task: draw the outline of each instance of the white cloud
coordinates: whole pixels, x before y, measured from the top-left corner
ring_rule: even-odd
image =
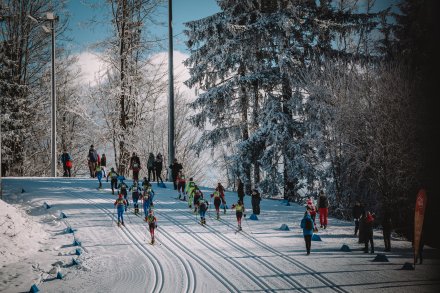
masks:
[[[93,52],[83,52],[78,55],[78,65],[81,70],[81,77],[80,79],[83,84],[96,85],[96,79],[99,75],[100,71],[102,73],[106,67],[105,63],[99,58],[99,53]]]

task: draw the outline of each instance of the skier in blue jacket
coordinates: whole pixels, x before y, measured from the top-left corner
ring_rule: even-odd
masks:
[[[133,185],[128,189],[132,192],[132,197],[134,209],[134,213],[137,214],[139,213],[139,208],[138,203],[141,192],[142,191],[137,181],[133,181]]]
[[[118,197],[115,202],[114,205],[117,209],[118,221],[118,226],[120,226],[122,222],[123,227],[124,225],[123,214],[126,206],[126,202],[123,197],[123,194],[119,194]]]
[[[301,223],[300,227],[303,229],[303,233],[305,241],[307,253],[308,256],[310,254],[311,246],[311,240],[313,233],[314,224],[309,212],[310,211],[306,211],[302,220],[301,219]]]

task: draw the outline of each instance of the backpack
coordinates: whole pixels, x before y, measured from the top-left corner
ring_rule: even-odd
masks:
[[[311,218],[306,218],[305,223],[305,229],[308,230],[312,230],[313,228],[313,222]]]

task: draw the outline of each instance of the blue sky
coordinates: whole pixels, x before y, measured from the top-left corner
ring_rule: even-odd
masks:
[[[79,53],[87,50],[90,45],[97,41],[105,39],[110,33],[110,20],[105,20],[105,7],[103,6],[104,0],[69,0],[67,8],[70,15],[69,26],[69,35],[73,40],[71,51]],[[173,23],[174,49],[179,51],[186,52],[186,48],[183,42],[184,36],[182,33],[184,27],[183,23],[189,21],[206,17],[220,11],[215,0],[173,0]],[[167,0],[165,6],[159,13],[160,20],[166,25],[163,27],[152,27],[151,29],[159,38],[168,39],[168,29],[167,24],[168,20],[167,9]],[[92,24],[90,20],[95,20],[99,23]],[[99,5],[93,7],[92,4]]]

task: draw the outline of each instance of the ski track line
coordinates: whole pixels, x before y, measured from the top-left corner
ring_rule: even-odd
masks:
[[[236,247],[236,249],[240,251],[245,255],[251,257],[265,267],[274,273],[280,275],[280,277],[290,285],[294,287],[293,289],[301,291],[310,292],[307,288],[302,285],[292,277],[287,275],[280,269],[269,262],[265,258],[259,257],[255,254],[248,250],[236,244],[235,242],[213,227],[209,225],[204,226],[209,230],[216,236],[224,240],[224,241],[232,246]],[[189,218],[192,218],[194,221],[194,218],[189,211],[184,214]],[[211,216],[208,217],[212,218]]]
[[[173,255],[176,255],[179,260],[184,268],[187,277],[187,281],[186,288],[185,292],[194,292],[196,287],[196,277],[194,271],[194,269],[190,263],[185,259],[180,256],[173,253]],[[170,252],[174,252],[173,250],[156,236],[155,237],[157,242],[158,242],[163,246]],[[141,228],[136,231],[138,235],[140,235],[142,239],[145,235],[145,233],[141,231]],[[137,214],[135,219],[139,218],[142,220],[141,221],[137,223],[144,224],[143,218],[139,215],[138,216]],[[110,199],[107,197],[102,197],[100,198],[104,199],[110,203],[113,203],[112,199]],[[175,241],[169,240],[172,242],[178,247],[180,243],[176,244]],[[160,229],[161,233],[165,234],[164,230]],[[128,217],[128,213],[131,211],[127,211],[127,219]]]
[[[333,282],[326,277],[321,275],[323,274],[311,268],[297,260],[288,255],[282,253],[278,251],[262,241],[255,238],[255,237],[244,231],[240,231],[245,235],[247,239],[253,242],[257,245],[278,256],[282,257],[290,263],[295,265],[308,273],[313,277],[321,282],[329,288],[337,292],[347,293],[349,292]],[[233,224],[223,219],[218,220],[224,223],[230,227],[236,227]]]
[[[224,285],[228,292],[240,292],[240,290],[233,284],[227,280],[221,279],[223,278],[217,277],[222,274],[211,265],[205,262],[200,262],[197,258],[192,255],[194,255],[182,242],[173,236],[170,233],[163,229],[160,229],[161,233],[165,236],[162,236],[166,238],[171,242],[179,249],[183,252],[189,257],[198,263],[208,271],[210,272],[212,276],[216,279],[222,284]],[[157,209],[156,210],[155,214],[163,216],[164,214]],[[168,219],[172,219],[171,222],[176,223],[177,219],[176,221],[173,217]],[[194,270],[191,264],[189,264],[194,275]],[[158,202],[160,201],[156,201],[156,206]],[[163,245],[164,243],[162,240],[161,242]],[[168,250],[172,251],[171,249]],[[168,217],[163,217],[166,218]],[[190,291],[193,292],[195,291]]]
[[[163,290],[164,282],[163,283],[164,277],[164,273],[163,268],[159,260],[144,247],[142,241],[136,238],[131,231],[126,227],[122,227],[124,228],[120,228],[126,236],[135,246],[137,248],[146,256],[153,266],[155,275],[155,281],[154,286],[151,292],[160,292]],[[90,203],[98,208],[103,211],[115,222],[115,217],[113,212],[106,208],[100,207],[98,203],[95,202],[91,199],[86,198],[80,195],[75,195]]]
[[[172,222],[176,224],[176,226],[188,233],[191,232],[191,235],[193,235],[193,238],[197,240],[198,242],[204,246],[208,246],[212,248],[213,253],[217,254],[218,256],[223,257],[222,253],[217,252],[214,246],[209,243],[203,241],[199,235],[172,217],[168,215],[163,214],[163,217],[166,218]],[[276,292],[276,290],[274,289],[269,288],[269,287],[265,282],[260,280],[258,276],[257,276],[253,273],[239,266],[234,265],[232,261],[228,259],[224,259],[235,267],[239,270],[256,284],[265,292]]]

